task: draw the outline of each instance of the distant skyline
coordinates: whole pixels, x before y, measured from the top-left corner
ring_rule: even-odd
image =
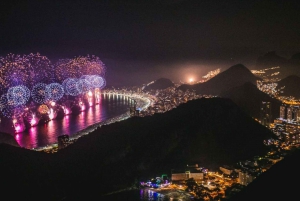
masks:
[[[123,1],[119,0],[95,1],[32,1],[2,1],[1,25],[0,34],[0,56],[9,53],[26,54],[39,52],[52,60],[80,55],[93,54],[99,56],[108,67],[108,78],[113,83],[124,83],[128,81],[115,73],[120,72],[131,81],[135,79],[137,83],[155,78],[161,73],[162,75],[170,73],[170,78],[178,80],[182,74],[189,74],[189,69],[194,66],[192,71],[202,75],[209,71],[220,67],[227,68],[234,64],[241,63],[248,67],[253,68],[256,58],[270,51],[275,51],[281,56],[288,58],[299,51],[300,37],[299,15],[300,5],[295,1],[273,1],[269,0],[239,1],[193,0],[141,1],[135,0]],[[140,78],[136,77],[141,71]],[[119,76],[119,79],[112,79]]]

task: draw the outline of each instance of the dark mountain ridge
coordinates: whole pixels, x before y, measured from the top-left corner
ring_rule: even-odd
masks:
[[[271,97],[267,94],[261,91],[253,84],[249,82],[247,82],[241,86],[236,87],[224,92],[220,94],[220,97],[227,98],[231,99],[234,102],[245,112],[251,116],[257,119],[261,118],[260,117],[260,105],[262,101],[267,102],[271,102],[271,110],[273,119],[279,117],[279,109],[282,104],[282,102],[276,99]]]
[[[280,67],[279,70],[280,73],[278,77],[282,79],[290,75],[295,75],[300,76],[300,53],[297,53],[291,56],[291,58],[289,59],[279,56],[275,51],[271,51],[257,58],[255,69],[265,69],[278,66]]]
[[[277,55],[275,51],[271,51],[269,52],[268,52],[262,56],[258,57],[256,63],[256,67],[259,69],[263,69],[267,68],[274,67],[278,66],[283,67],[287,64],[288,60],[288,59],[285,58],[278,55]]]
[[[6,184],[3,188],[3,195],[10,196],[13,200],[17,198],[32,200],[38,200],[42,195],[44,200],[82,200],[92,198],[94,199],[108,192],[121,189],[136,184],[139,179],[152,177],[165,173],[170,174],[171,169],[180,167],[184,164],[196,162],[200,165],[213,169],[225,164],[229,165],[241,160],[249,159],[256,155],[264,154],[267,149],[263,144],[263,140],[272,136],[271,132],[242,111],[229,99],[216,98],[208,99],[204,98],[187,102],[168,112],[145,117],[135,117],[127,120],[104,126],[85,136],[80,138],[74,143],[54,154],[48,154],[14,147],[0,143],[1,179]],[[18,184],[18,194],[10,193],[14,184]]]
[[[182,85],[177,89],[184,90],[194,90],[199,94],[219,95],[223,92],[235,87],[243,85],[246,82],[250,82],[256,85],[256,81],[261,79],[252,74],[250,70],[243,65],[241,64],[237,64],[217,75],[211,79],[204,83],[200,83],[192,85]]]

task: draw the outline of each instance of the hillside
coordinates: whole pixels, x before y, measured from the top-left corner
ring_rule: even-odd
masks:
[[[256,122],[250,117],[241,111],[231,100],[217,98],[215,99],[204,99],[191,101],[186,104],[181,105],[176,109],[166,113],[142,118],[132,118],[127,121],[117,123],[112,126],[105,126],[97,131],[81,139],[75,144],[67,149],[63,150],[58,154],[61,156],[74,158],[78,161],[84,161],[84,163],[80,162],[76,162],[76,167],[79,163],[89,167],[91,172],[95,171],[94,180],[105,181],[106,185],[101,187],[101,191],[107,191],[118,182],[128,182],[127,186],[133,178],[137,179],[141,176],[152,177],[163,172],[169,174],[171,169],[187,163],[197,163],[201,166],[212,168],[217,168],[224,164],[231,164],[243,159],[247,159],[260,154],[265,153],[266,148],[262,142],[266,137],[272,135],[270,131]],[[74,197],[92,193],[94,186],[88,186],[91,190],[81,194]],[[123,171],[119,171],[119,167],[125,167]]]
[[[251,71],[243,65],[242,64],[238,64],[233,66],[214,77],[208,81],[204,83],[200,83],[192,85],[182,85],[177,89],[184,90],[196,90],[196,93],[201,94],[220,95],[221,93],[226,91],[232,88],[240,86],[247,82],[252,82],[250,83],[256,84],[256,81],[261,79],[251,73]]]
[[[298,187],[297,182],[299,181],[300,177],[298,173],[300,166],[299,160],[300,158],[300,149],[296,149],[291,155],[287,156],[281,161],[272,166],[270,169],[262,174],[247,186],[240,192],[227,201],[237,201],[244,200],[242,201],[265,200],[295,200],[295,195],[297,198],[296,192],[298,191]]]
[[[287,96],[293,96],[298,99],[300,98],[300,89],[299,91],[300,85],[300,77],[299,77],[295,75],[291,75],[279,81],[278,84],[277,88],[280,88],[284,86],[283,93],[280,95]]]
[[[271,102],[272,104],[272,109],[271,107],[272,115],[273,119],[279,117],[279,109],[282,104],[281,101],[271,97],[267,94],[259,90],[254,84],[248,82],[243,85],[238,87],[233,88],[220,94],[221,97],[228,98],[232,100],[234,102],[243,110],[248,114],[253,117],[259,119],[260,117],[260,105],[262,101],[267,102]]]
[[[150,90],[165,89],[169,87],[173,87],[174,85],[174,83],[169,79],[165,78],[161,78],[156,80],[151,84],[150,84],[143,89],[146,90]]]
[[[256,68],[259,69],[264,69],[277,66],[284,67],[286,67],[288,60],[285,58],[278,55],[277,55],[275,51],[271,51],[257,58],[256,64]]]
[[[271,51],[257,58],[255,69],[265,69],[278,66],[280,67],[279,72],[280,70],[279,78],[283,79],[284,78],[291,75],[295,75],[300,76],[300,71],[299,67],[300,63],[300,53],[295,53],[297,54],[292,55],[290,59],[285,58],[280,56],[274,51]]]
[[[195,163],[213,169],[225,164],[229,165],[241,160],[265,153],[266,148],[263,144],[264,139],[271,136],[271,132],[240,110],[231,100],[219,98],[203,99],[190,101],[169,112],[145,117],[135,117],[127,120],[104,126],[85,136],[78,139],[76,143],[71,145],[55,154],[47,154],[10,146],[5,144],[0,144],[0,156],[2,175],[1,179],[6,185],[3,189],[3,196],[7,194],[14,199],[19,197],[34,200],[42,195],[44,200],[87,200],[101,195],[107,192],[124,188],[136,183],[141,178],[155,176],[162,173],[170,174],[170,170],[188,163]],[[18,194],[8,193],[14,183],[18,185]]]
[[[13,146],[20,147],[19,145],[13,136],[8,133],[6,133],[0,132],[0,143],[5,143]]]

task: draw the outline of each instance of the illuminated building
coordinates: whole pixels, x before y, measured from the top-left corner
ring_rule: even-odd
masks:
[[[292,121],[293,117],[293,116],[292,113],[293,115],[293,111],[292,107],[288,107],[287,110],[287,121]]]
[[[295,119],[297,123],[300,123],[300,110],[299,108],[296,112],[296,119]]]
[[[300,118],[298,114],[299,114],[299,106],[293,106],[293,117],[294,121],[295,121],[299,122],[299,118]]]
[[[239,182],[241,185],[245,185],[246,186],[250,183],[256,178],[250,174],[246,172],[240,171],[239,174]]]
[[[131,104],[130,109],[130,116],[139,116],[139,110],[136,109],[137,103],[137,101],[133,99],[132,98],[133,104]]]
[[[285,119],[286,110],[286,106],[285,105],[281,105],[283,106],[280,106],[280,117],[281,119]]]
[[[219,167],[219,168],[224,174],[229,175],[233,172],[233,169],[227,166],[222,166],[224,167]]]
[[[300,111],[299,106],[288,106],[286,110],[287,118],[286,118],[288,122],[290,122],[294,121],[298,123],[300,122]],[[280,106],[280,118],[283,119],[284,119],[285,115],[285,109],[284,107],[286,106]]]
[[[141,111],[135,108],[137,107],[133,106],[131,107],[130,108],[130,116],[139,116],[140,112]]]
[[[204,174],[198,166],[198,164],[194,165],[188,165],[186,166],[188,167],[183,170],[176,170],[172,169],[171,174],[171,179],[173,183],[184,183],[185,181],[186,180],[192,178],[197,182],[199,182],[203,181],[204,177]]]
[[[261,104],[260,111],[260,120],[261,124],[268,127],[272,121],[271,108],[271,102],[264,102],[264,100]]]
[[[171,175],[172,182],[175,182],[182,183],[186,180],[192,178],[197,182],[199,182],[203,181],[204,175],[204,173],[198,170],[187,170],[189,171],[176,172],[172,172],[172,177]]]
[[[69,135],[61,135],[59,136],[58,137],[58,149],[61,149],[67,147],[69,143]]]

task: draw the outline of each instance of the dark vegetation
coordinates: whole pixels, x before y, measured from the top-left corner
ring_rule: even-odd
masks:
[[[271,132],[242,111],[229,99],[214,98],[210,99],[201,99],[190,101],[169,112],[141,118],[137,117],[101,127],[88,135],[81,138],[76,142],[54,154],[50,154],[18,148],[5,144],[0,144],[1,180],[5,185],[1,188],[3,196],[8,196],[13,200],[20,198],[24,200],[91,200],[113,191],[137,184],[137,181],[166,173],[170,175],[171,169],[176,168],[188,163],[197,163],[201,166],[213,169],[225,164],[231,165],[239,160],[249,159],[256,155],[264,154],[267,148],[263,144],[263,140],[272,136]]]

